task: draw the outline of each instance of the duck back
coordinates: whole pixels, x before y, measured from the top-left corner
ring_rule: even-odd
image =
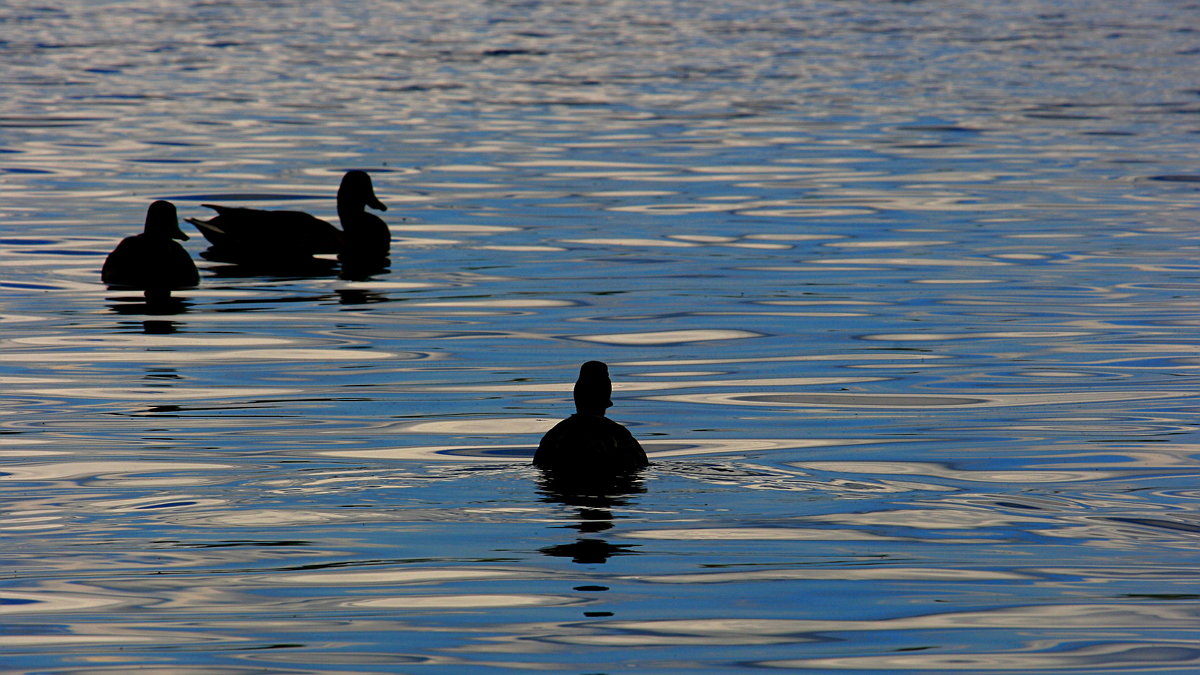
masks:
[[[218,215],[206,221],[193,218],[188,219],[212,245],[215,254],[233,259],[262,262],[269,258],[286,259],[307,258],[319,253],[336,253],[341,250],[343,239],[342,232],[328,222],[300,211],[275,211],[206,204],[202,206],[215,210]]]
[[[641,445],[625,427],[604,416],[575,414],[559,422],[542,437],[532,463],[542,469],[575,472],[615,473],[633,471],[648,466],[649,462]]]
[[[106,259],[101,272],[102,281],[107,284],[145,290],[168,290],[193,287],[199,285],[199,273],[189,254],[181,245],[170,239],[140,234],[124,238]]]

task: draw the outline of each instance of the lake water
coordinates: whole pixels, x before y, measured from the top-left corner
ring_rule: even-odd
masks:
[[[307,673],[1196,672],[1200,667],[1200,352],[1200,4],[1185,2],[596,1],[528,2],[13,0],[0,7],[0,557],[0,668],[6,673]],[[370,171],[394,236],[390,270],[365,278],[246,275],[200,258],[205,242],[187,225],[203,284],[164,308],[100,284],[99,266],[119,238],[138,232],[150,200],[171,199],[184,217],[207,217],[202,202],[305,210],[333,220],[337,179],[351,167]],[[607,496],[583,498],[546,483],[528,464],[541,433],[571,411],[570,389],[581,362],[607,361],[615,382],[613,416],[643,441],[654,466]]]

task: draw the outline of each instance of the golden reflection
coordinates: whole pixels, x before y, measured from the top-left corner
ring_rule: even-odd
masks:
[[[805,521],[864,527],[892,527],[923,528],[937,530],[972,530],[983,528],[1005,527],[1019,523],[1056,523],[1056,518],[1028,516],[981,508],[972,509],[961,508],[877,510],[852,513],[829,514],[806,517]]]
[[[4,616],[50,612],[68,612],[91,611],[130,604],[131,598],[114,593],[109,595],[68,592],[58,588],[49,588],[43,591],[26,591],[6,589],[0,591],[0,616]]]
[[[963,481],[991,483],[1050,483],[1101,480],[1126,476],[1129,472],[1117,471],[1099,471],[1090,464],[1086,468],[1078,470],[1032,470],[992,469],[971,470],[955,469],[946,464],[929,462],[872,462],[862,461],[846,462],[824,461],[820,462],[800,462],[787,464],[798,468],[839,473],[860,473],[948,478]]]
[[[313,452],[317,456],[366,459],[506,463],[528,463],[532,458],[535,442],[524,444],[448,445],[413,446],[379,449],[344,449]],[[646,452],[653,459],[721,454],[742,454],[778,450],[888,443],[877,439],[764,439],[744,438],[722,439],[700,439],[690,438],[685,441],[675,440],[641,440]],[[511,427],[514,433],[534,435],[551,427],[558,420],[549,418],[517,418]],[[484,428],[490,433],[500,433],[505,421],[494,427],[486,426],[492,422],[485,419]]]
[[[479,307],[485,308],[526,309],[556,308],[578,306],[576,302],[564,300],[536,299],[524,298],[489,298],[487,299],[428,301],[416,301],[406,303],[406,307],[470,308]]]
[[[12,480],[59,480],[84,478],[111,481],[124,481],[132,474],[159,473],[181,471],[199,471],[208,473],[232,470],[235,466],[215,463],[195,463],[164,461],[89,461],[14,465],[6,466],[0,479],[0,483]]]
[[[32,635],[22,635],[10,634],[0,636],[0,647],[22,648],[85,645],[110,645],[160,643],[168,639],[175,640],[178,636],[173,634],[169,636],[159,631],[142,635],[118,634],[93,634],[77,633],[48,635],[44,634]]]
[[[1034,647],[1043,651],[963,652],[940,653],[936,652],[849,656],[759,661],[754,666],[794,670],[854,670],[874,672],[911,671],[995,672],[1004,671],[1023,673],[1061,670],[1065,672],[1090,672],[1163,670],[1178,671],[1183,668],[1191,672],[1200,667],[1200,652],[1194,640],[1158,638],[1125,642],[1107,640],[1102,644],[1084,644],[1065,649],[1070,643],[1064,640],[1041,640]]]
[[[1200,444],[1172,443],[1170,448],[1154,451],[1140,451],[1105,448],[1101,451],[1087,452],[1046,454],[1036,466],[1040,469],[1064,470],[1078,467],[1080,461],[1085,461],[1090,470],[1101,468],[1129,469],[1194,468],[1200,465]],[[1113,427],[1097,426],[1090,429],[1085,425],[1081,430],[1110,433]],[[1052,458],[1074,458],[1074,462],[1055,463],[1043,461]],[[1057,427],[1050,427],[1057,430],[1072,429],[1068,424]],[[1022,426],[1004,427],[1014,429],[1022,429]],[[1113,456],[1122,458],[1114,461]]]
[[[698,244],[682,241],[664,239],[612,238],[587,238],[583,239],[566,239],[561,241],[568,243],[572,243],[611,246],[643,246],[674,247],[678,248],[699,246]]]
[[[402,247],[412,247],[453,246],[461,245],[463,240],[442,238],[422,237],[401,237],[393,236],[391,242],[393,246],[393,251],[396,251]]]
[[[893,250],[903,248],[949,245],[956,243],[948,240],[843,240],[820,244],[825,247],[844,248],[880,248]]]
[[[785,527],[773,528],[752,527],[730,528],[715,528],[707,527],[694,529],[670,528],[638,531],[623,533],[623,537],[638,539],[689,541],[738,541],[753,540],[776,541],[902,541],[907,538],[872,534],[856,530]]]
[[[495,234],[515,232],[521,232],[521,228],[502,225],[471,225],[452,223],[435,223],[430,222],[417,225],[388,225],[392,232],[452,232],[460,234]]]
[[[844,235],[832,234],[803,234],[781,233],[753,233],[744,235],[743,239],[750,240],[783,241],[812,241],[835,240],[844,238]]]
[[[281,396],[298,393],[299,390],[275,388],[192,387],[182,387],[172,386],[167,389],[156,387],[76,387],[32,388],[20,390],[24,393],[53,397],[84,398],[124,401],[136,400],[140,401],[159,400],[166,398],[176,401],[183,400],[200,400],[239,397]]]
[[[562,247],[542,245],[482,245],[478,246],[473,246],[474,249],[502,252],[562,252],[568,250]]]
[[[905,282],[913,284],[940,285],[984,285],[989,284],[1006,283],[1001,279],[910,279]]]
[[[396,609],[404,610],[473,609],[489,609],[560,606],[579,604],[587,601],[575,596],[504,594],[446,594],[444,595],[421,595],[399,596],[351,600],[338,603],[344,607]]]
[[[910,630],[990,629],[1047,630],[1081,629],[1092,631],[1104,629],[1138,630],[1194,628],[1194,612],[1190,606],[1158,604],[1097,604],[1080,603],[1002,607],[979,611],[949,612],[870,620],[798,619],[737,619],[721,618],[676,620],[670,619],[639,621],[610,620],[602,625],[607,630],[623,632],[619,634],[554,635],[551,641],[572,644],[622,644],[630,646],[709,644],[766,644],[810,634],[861,631],[885,633]]]
[[[124,333],[120,334],[57,335],[14,338],[8,341],[14,344],[59,347],[84,347],[89,349],[100,347],[206,347],[212,346],[231,347],[240,347],[295,344],[293,340],[278,338],[252,337],[220,337],[185,335],[169,335]]]
[[[1140,391],[1106,392],[1088,391],[1039,394],[994,394],[963,396],[951,396],[920,394],[803,393],[759,394],[755,393],[701,394],[668,395],[644,397],[651,400],[722,405],[759,406],[834,407],[880,409],[926,409],[972,407],[995,407],[1061,405],[1184,397],[1192,395],[1187,392]]]
[[[580,167],[606,168],[617,169],[659,168],[666,169],[675,169],[669,164],[638,163],[621,161],[588,160],[577,158],[569,159],[544,159],[511,161],[503,162],[502,166],[540,168],[563,167],[575,168]],[[626,175],[622,172],[618,172],[614,175],[621,176]]]
[[[533,444],[511,445],[471,445],[415,446],[380,449],[365,449],[320,451],[312,453],[319,456],[344,458],[459,462],[468,461],[493,463],[506,462],[528,464],[532,458],[534,448]],[[507,453],[514,450],[526,450],[528,455],[516,456]],[[548,419],[548,429],[553,421]]]
[[[894,265],[932,267],[968,267],[999,266],[1012,264],[994,260],[974,258],[968,259],[945,259],[900,257],[874,258],[848,258],[814,259],[805,261],[806,263],[820,265],[828,264],[837,265],[879,265],[890,266]]]
[[[299,584],[321,586],[336,584],[357,585],[380,584],[430,584],[497,579],[524,579],[543,578],[546,574],[545,570],[471,567],[448,567],[444,568],[398,568],[379,571],[352,571],[333,569],[313,573],[293,574],[274,574],[261,577],[262,581],[274,584]]]
[[[901,342],[912,341],[939,341],[985,339],[1041,339],[1090,336],[1094,333],[1080,331],[997,331],[993,332],[949,333],[930,332],[926,333],[894,333],[863,335],[860,339],[869,340]]]
[[[38,322],[47,320],[47,317],[32,315],[25,315],[6,313],[0,313],[0,324],[21,323],[27,323]]]
[[[313,362],[336,361],[424,360],[430,358],[428,354],[413,352],[391,352],[366,349],[324,349],[302,348],[272,349],[256,349],[187,351],[157,349],[141,351],[134,350],[112,351],[97,350],[93,351],[33,352],[0,352],[0,362],[103,363],[130,362],[185,363],[269,360]],[[285,393],[291,390],[270,390]]]
[[[728,387],[810,386],[859,383],[882,381],[886,378],[870,377],[791,377],[789,378],[756,378],[697,380],[649,381],[620,382],[613,385],[615,391],[637,392],[670,389]],[[435,391],[509,392],[523,391],[528,392],[570,392],[574,384],[569,383],[523,383],[519,384],[464,386],[437,386],[424,389]],[[636,363],[622,365],[642,365]]]
[[[733,572],[723,572],[637,576],[638,581],[650,583],[675,584],[732,583],[766,581],[801,581],[806,580],[829,581],[933,581],[956,582],[983,581],[1033,581],[1038,577],[1017,572],[987,569],[931,568],[892,566],[867,567],[808,568],[775,570],[748,570]]]
[[[670,367],[700,365],[713,365],[743,363],[762,363],[808,361],[830,361],[841,362],[864,361],[873,362],[877,361],[904,362],[933,360],[954,358],[948,355],[929,354],[895,353],[850,353],[844,354],[788,355],[772,356],[766,355],[757,357],[710,359],[684,359],[614,362],[615,365],[628,366],[666,366]]]
[[[395,430],[413,433],[449,434],[543,434],[558,421],[551,418],[483,418],[481,419],[456,419],[409,423],[393,427]]]
[[[300,509],[239,508],[235,510],[219,511],[210,511],[182,514],[173,517],[173,522],[183,525],[200,526],[208,528],[225,527],[270,527],[315,525],[339,522],[361,522],[362,516],[358,514]]]
[[[11,511],[6,513],[4,518],[0,523],[0,531],[19,533],[49,530],[59,530],[67,528],[70,524],[65,513],[52,513],[44,515],[46,511]]]
[[[697,329],[691,330],[657,331],[633,333],[622,333],[602,335],[586,335],[572,336],[575,340],[622,345],[663,345],[763,337],[763,333],[730,329]]]

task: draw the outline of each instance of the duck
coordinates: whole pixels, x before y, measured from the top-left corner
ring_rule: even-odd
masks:
[[[573,391],[576,412],[553,427],[543,436],[532,460],[533,465],[544,470],[582,475],[609,475],[634,472],[649,465],[645,452],[635,437],[622,425],[606,417],[606,410],[613,405],[611,398],[612,387],[607,364],[599,361],[589,361],[582,364]]]
[[[188,236],[180,229],[176,207],[169,201],[157,200],[148,207],[143,233],[124,238],[106,258],[101,271],[101,280],[110,286],[143,290],[147,299],[168,299],[172,290],[195,287],[200,280],[198,271],[190,255],[176,240],[188,240]]]
[[[391,234],[385,222],[376,215],[366,212],[366,207],[385,212],[388,208],[376,197],[370,176],[362,170],[350,170],[343,176],[337,195],[337,210],[342,229],[304,212],[281,210],[265,210],[209,204],[201,205],[218,213],[209,219],[187,218],[212,245],[204,257],[221,261],[260,266],[285,265],[311,259],[314,254],[335,254],[356,258],[386,258],[390,245]]]

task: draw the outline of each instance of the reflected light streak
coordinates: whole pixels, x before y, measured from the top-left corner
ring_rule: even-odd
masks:
[[[0,476],[0,482],[15,480],[55,480],[85,478],[101,478],[110,479],[123,477],[132,474],[158,473],[180,471],[220,472],[235,469],[232,465],[209,463],[193,463],[158,461],[91,461],[89,462],[69,462],[42,464],[12,465],[5,467],[5,475]]]
[[[733,572],[637,576],[636,580],[651,583],[675,584],[732,583],[766,581],[797,581],[804,580],[827,581],[942,581],[952,582],[1035,580],[1034,576],[1017,572],[985,569],[893,567],[832,568],[810,568],[775,570],[749,570]]]
[[[436,584],[446,582],[472,581],[488,579],[544,578],[547,572],[543,570],[494,568],[448,568],[438,568],[396,569],[380,571],[353,571],[331,570],[306,574],[280,574],[263,576],[262,581],[275,584],[298,584],[322,586],[332,584],[364,585],[369,584]]]
[[[301,390],[275,388],[185,387],[170,386],[136,388],[82,387],[34,388],[18,390],[23,393],[52,397],[100,399],[115,401],[141,400],[145,401],[166,399],[177,400],[203,400],[212,399],[295,395]]]
[[[115,363],[119,362],[156,363],[182,363],[269,360],[312,362],[331,361],[423,360],[433,358],[430,354],[415,352],[396,352],[356,349],[251,349],[245,350],[177,351],[170,350],[124,351],[0,352],[0,362],[85,363]]]
[[[1195,608],[1187,605],[1082,603],[1003,607],[979,611],[951,612],[872,620],[776,619],[714,619],[627,621],[610,621],[603,624],[604,629],[627,631],[633,643],[646,645],[675,644],[671,639],[707,638],[714,644],[738,644],[740,640],[750,636],[777,636],[783,638],[800,634],[857,631],[883,632],[917,630],[984,629],[1082,629],[1086,630],[1109,629],[1143,630],[1156,629],[1194,629],[1196,619]],[[603,644],[607,636],[601,635],[557,636],[555,641],[584,644]]]
[[[1039,647],[1053,651],[957,652],[949,653],[897,654],[761,661],[756,666],[785,669],[856,670],[875,672],[902,670],[919,671],[991,672],[1004,671],[1023,673],[1057,670],[1073,672],[1088,668],[1088,672],[1114,671],[1119,672],[1188,668],[1189,672],[1200,666],[1200,651],[1190,639],[1168,640],[1160,639],[1082,645],[1067,649],[1065,641],[1039,641]]]
[[[922,394],[798,393],[778,394],[737,393],[721,394],[687,394],[645,397],[646,400],[723,405],[761,406],[833,407],[879,409],[949,409],[967,407],[1005,407],[1079,404],[1135,400],[1189,397],[1190,392],[1129,391],[1125,392],[1077,392],[1046,394],[1020,394],[949,396]]]
[[[612,365],[625,366],[667,366],[671,367],[697,365],[712,365],[742,363],[761,363],[807,361],[893,361],[897,362],[912,361],[921,361],[953,358],[952,356],[939,354],[879,353],[851,353],[847,354],[834,354],[765,356],[744,358],[651,360],[631,361],[614,361]]]
[[[635,392],[694,388],[741,387],[811,386],[849,384],[885,381],[887,378],[871,377],[803,377],[801,378],[756,378],[717,380],[690,380],[617,382],[613,384],[614,391]],[[529,383],[494,385],[456,386],[433,386],[420,388],[423,391],[498,392],[571,392],[575,383],[564,383]]]
[[[784,527],[774,528],[749,527],[731,528],[713,528],[707,527],[692,529],[670,528],[624,532],[619,535],[625,538],[659,540],[690,541],[845,541],[903,541],[907,538],[880,535],[854,530]]]
[[[698,330],[683,330],[609,334],[605,335],[588,335],[572,336],[575,340],[622,345],[661,345],[764,337],[764,334],[750,331],[727,329],[700,329]]]
[[[856,462],[800,462],[787,464],[798,468],[839,473],[859,473],[949,478],[962,481],[1011,484],[1071,482],[1101,480],[1128,476],[1129,472],[1097,470],[1091,465],[1084,469],[1072,471],[1064,470],[1049,471],[1043,470],[969,470],[955,469],[944,464],[928,462]]]
[[[469,609],[488,609],[560,606],[582,604],[589,601],[577,596],[506,594],[449,594],[441,595],[398,596],[345,601],[339,604],[345,607],[401,609],[408,610]]]
[[[319,456],[346,458],[460,462],[467,461],[497,463],[529,464],[536,446],[534,438],[527,444],[468,445],[440,445],[403,447],[379,449],[328,450],[314,453]],[[877,439],[687,439],[687,441],[640,439],[651,459],[698,456],[718,454],[738,454],[780,450],[876,444],[882,442]],[[514,425],[514,433],[539,434],[550,428],[558,419],[519,418]]]

